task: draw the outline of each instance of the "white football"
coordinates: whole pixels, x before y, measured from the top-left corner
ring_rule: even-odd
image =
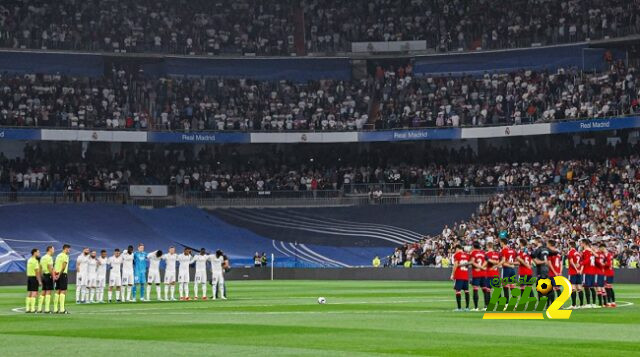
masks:
[[[326,303],[326,299],[323,297],[319,297],[317,300],[319,304],[324,304]]]

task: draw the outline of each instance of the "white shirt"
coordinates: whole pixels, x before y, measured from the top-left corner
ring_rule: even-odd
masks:
[[[209,259],[208,259],[211,264],[211,270],[212,274],[218,274],[222,273],[222,265],[224,260],[223,256],[218,257],[215,255],[209,255]]]
[[[191,261],[191,263],[195,262],[196,272],[199,272],[206,271],[206,264],[208,260],[209,256],[207,255],[195,255]]]
[[[154,273],[159,272],[159,267],[161,259],[161,257],[156,257],[156,252],[152,252],[147,255],[147,259],[149,260],[149,273],[153,272]]]
[[[106,278],[107,266],[108,262],[108,258],[106,258],[98,257],[97,260],[99,264],[98,268],[97,266],[97,271],[98,277],[102,278]]]
[[[89,274],[85,276],[90,276],[95,277],[97,273],[98,262],[99,261],[95,258],[88,257],[84,265],[87,267],[87,274]]]
[[[192,256],[190,255],[180,254],[177,258],[178,263],[179,261],[179,271],[181,275],[189,273],[189,266],[191,262]]]
[[[80,254],[77,259],[76,262],[76,270],[82,275],[86,276],[89,272],[88,267],[88,262],[89,256],[85,256],[84,254]]]
[[[170,271],[175,273],[176,269],[176,262],[178,258],[178,255],[174,253],[175,254],[167,254],[162,256],[163,261],[165,259],[166,267],[165,271]]]
[[[111,274],[117,274],[119,275],[121,271],[121,267],[123,263],[123,259],[122,255],[118,257],[114,255],[108,259],[108,263],[111,267]]]
[[[122,266],[122,270],[126,272],[133,272],[133,261],[134,259],[133,254],[129,254],[126,250],[121,256],[123,261]]]

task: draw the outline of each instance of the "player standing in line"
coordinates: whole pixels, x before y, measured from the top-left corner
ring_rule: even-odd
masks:
[[[520,250],[517,254],[517,260],[519,264],[518,270],[519,280],[523,282],[520,286],[521,294],[521,298],[525,289],[531,279],[533,275],[532,267],[531,266],[532,260],[530,255],[527,251],[527,247],[528,243],[525,238],[520,238],[518,242],[519,244]],[[533,291],[536,289],[533,286],[531,290],[530,296],[533,296]]]
[[[462,311],[461,304],[461,291],[464,291],[465,295],[465,310],[469,311],[469,273],[468,268],[470,257],[466,252],[464,252],[461,245],[457,244],[455,247],[455,252],[453,256],[453,264],[452,273],[449,280],[455,280],[454,287],[456,297],[457,307],[456,311]]]
[[[576,244],[574,241],[570,241],[569,244],[570,249],[567,255],[569,266],[568,272],[569,276],[570,283],[572,284],[572,292],[571,297],[572,305],[568,309],[578,309],[576,298],[576,294],[578,296],[580,303],[579,307],[582,308],[584,305],[584,294],[582,286],[582,276],[581,255],[576,248]]]
[[[598,297],[599,306],[603,307],[607,306],[605,287],[606,275],[605,277],[606,263],[606,245],[603,243],[601,243],[598,250],[593,253],[596,255],[596,266],[597,270],[596,283],[596,289]]]
[[[223,270],[224,258],[222,250],[217,250],[215,255],[209,255],[208,262],[209,260],[211,267],[212,281],[212,300],[216,300],[219,290],[221,299],[226,300],[225,293]]]
[[[70,245],[64,244],[62,248],[62,252],[56,256],[54,267],[55,274],[54,275],[56,280],[55,285],[56,293],[55,291],[53,301],[54,307],[54,313],[69,314],[65,307],[65,300],[68,287],[68,275],[69,257]]]
[[[536,248],[531,256],[536,267],[536,275],[538,280],[545,279],[549,277],[549,268],[548,261],[550,253],[549,248],[543,245],[542,240],[536,237],[533,241]],[[540,300],[542,294],[538,293],[538,300]]]
[[[97,259],[98,263],[96,283],[97,295],[97,302],[104,303],[104,290],[106,286],[107,267],[108,263],[107,250],[101,250],[101,255]]]
[[[27,275],[27,296],[25,302],[25,313],[36,313],[36,301],[38,294],[39,288],[42,284],[40,267],[39,260],[40,254],[39,249],[35,248],[31,250],[31,256],[28,260],[26,269]]]
[[[109,278],[108,298],[108,302],[111,303],[114,289],[115,287],[115,298],[116,302],[121,302],[120,298],[122,282],[121,270],[123,259],[118,248],[116,248],[113,255],[108,259],[108,263],[110,267]]]
[[[122,285],[123,289],[122,294],[122,300],[128,302],[133,301],[132,295],[134,279],[134,265],[133,246],[129,245],[126,251],[122,255]]]
[[[485,292],[485,300],[489,302],[491,293],[493,287],[491,283],[493,278],[500,278],[500,274],[498,269],[500,268],[500,254],[494,250],[494,245],[491,241],[486,244],[486,253],[487,269],[486,273],[487,285]]]
[[[549,277],[551,280],[553,286],[553,290],[548,294],[548,306],[555,300],[556,295],[560,297],[560,287],[555,283],[554,276],[562,276],[562,253],[557,248],[555,240],[551,239],[547,243],[547,248],[549,249],[550,253],[548,260],[549,268]]]
[[[604,249],[606,256],[606,261],[605,274],[606,280],[605,285],[605,289],[608,303],[608,307],[616,307],[615,299],[615,295],[612,284],[613,284],[614,280],[613,258],[613,254],[611,251],[607,251],[605,246]]]
[[[179,297],[181,301],[186,301],[190,300],[190,293],[189,289],[190,277],[190,272],[189,267],[191,263],[192,256],[191,255],[191,251],[189,248],[185,248],[183,253],[176,258],[179,264],[178,278],[179,290]]]
[[[584,307],[591,308],[596,308],[595,301],[596,303],[595,278],[597,272],[595,264],[596,264],[596,258],[591,247],[591,243],[587,238],[583,238],[580,242],[582,250],[582,261],[584,277],[583,278],[587,303]]]
[[[206,253],[205,248],[201,248],[199,255],[193,257],[190,263],[195,263],[195,267],[196,269],[194,279],[194,300],[198,300],[198,285],[201,285],[202,289],[202,300],[207,300],[207,293],[206,295],[207,288],[207,279],[206,264],[208,260],[208,256]]]
[[[163,252],[161,250],[157,250],[147,255],[147,259],[149,262],[149,268],[147,282],[146,301],[150,301],[150,297],[153,283],[156,287],[157,300],[162,302],[161,290],[160,263],[162,259]]]
[[[45,255],[41,257],[40,262],[40,267],[42,274],[42,292],[38,300],[38,312],[41,313],[43,312],[43,302],[44,304],[44,313],[51,313],[50,308],[51,294],[54,289],[54,281],[55,275],[53,255],[54,253],[54,246],[47,246]]]
[[[485,252],[481,248],[480,242],[473,242],[473,249],[471,252],[472,278],[473,294],[474,309],[471,311],[479,311],[478,305],[479,299],[478,289],[482,289],[484,293],[487,284],[486,269],[487,265]],[[487,295],[483,293],[484,297],[485,310],[488,303]]]
[[[134,275],[133,298],[134,303],[137,298],[136,292],[139,285],[140,291],[140,300],[144,302],[145,292],[145,287],[147,279],[147,254],[144,250],[144,244],[140,243],[138,247],[138,251],[134,253]]]
[[[91,303],[96,303],[95,298],[97,282],[97,271],[99,264],[96,251],[91,251],[89,258],[85,263],[87,266],[87,275],[85,276],[89,293],[88,302]]]
[[[90,252],[88,247],[84,247],[82,253],[77,257],[76,264],[76,304],[81,303],[86,301],[86,297],[87,289],[86,284],[87,266],[85,263],[88,258]]]
[[[164,295],[166,301],[176,301],[175,296],[176,270],[177,255],[175,252],[175,247],[171,246],[169,249],[168,254],[163,255],[162,258],[165,262],[164,289]]]
[[[516,275],[515,265],[516,259],[516,254],[515,250],[511,248],[508,244],[507,238],[503,238],[500,240],[501,250],[501,259],[500,264],[503,268],[502,269],[502,278],[515,279]],[[510,289],[512,289],[516,286],[513,284],[506,284],[503,288],[503,293],[506,300],[507,305],[510,298]]]

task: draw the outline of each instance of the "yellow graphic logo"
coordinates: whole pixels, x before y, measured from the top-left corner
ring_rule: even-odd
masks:
[[[550,279],[539,279],[536,284],[536,290],[540,293],[537,299],[532,293],[532,285],[527,285],[524,290],[516,289],[511,289],[511,297],[507,305],[506,298],[502,296],[502,292],[500,288],[495,288],[493,292],[487,308],[487,312],[483,315],[483,319],[544,319],[545,313],[548,319],[569,319],[572,310],[559,310],[569,298],[573,289],[567,277],[557,276],[552,279],[556,286],[562,287],[561,293],[546,310],[543,315],[548,299],[545,295],[550,292],[552,288],[552,284]]]
[[[541,279],[537,281],[537,285],[536,289],[539,293],[543,295],[547,295],[552,289],[552,285],[551,280],[547,278],[548,279]]]

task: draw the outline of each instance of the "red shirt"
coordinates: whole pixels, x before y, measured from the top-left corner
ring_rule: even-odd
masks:
[[[454,272],[454,280],[469,280],[468,270],[468,266],[465,264],[469,263],[470,257],[467,253],[461,251],[454,254],[453,259],[453,263],[458,265]]]
[[[606,257],[606,253],[599,250],[596,254],[596,262],[597,274],[599,275],[603,275],[605,274],[606,266],[606,262],[607,258]]]
[[[510,265],[515,265],[516,263],[516,251],[513,249],[509,247],[504,247],[501,251],[501,256],[505,259],[505,263],[512,264]]]
[[[486,259],[488,264],[487,266],[486,277],[500,277],[498,270],[489,260],[499,261],[500,260],[500,256],[499,252],[491,251],[486,253]]]
[[[582,255],[583,273],[587,275],[595,275],[597,274],[597,270],[595,265],[596,263],[596,259],[595,255],[593,255],[591,251],[587,250],[583,250]]]
[[[613,261],[613,253],[609,252],[607,252],[606,255],[606,263],[605,276],[614,276]]]
[[[474,249],[471,253],[471,258],[473,262],[477,264],[483,266],[486,260],[484,251]],[[479,269],[473,266],[472,271],[472,276],[475,278],[481,278],[486,276],[486,270],[484,269]]]
[[[550,264],[553,268],[554,269],[549,269],[549,276],[551,277],[558,276],[562,275],[562,255],[558,253],[557,254],[551,255],[549,256],[549,260]]]
[[[581,256],[578,251],[574,248],[572,248],[568,253],[568,258],[570,263],[569,266],[569,275],[579,275],[579,272],[573,267],[571,263],[572,263],[577,267],[579,268],[581,263]]]
[[[519,265],[518,274],[520,276],[532,276],[533,274],[531,267],[531,260],[532,262],[531,256],[523,251],[520,251],[518,254],[519,258],[521,259],[529,265],[529,268],[522,264]]]

